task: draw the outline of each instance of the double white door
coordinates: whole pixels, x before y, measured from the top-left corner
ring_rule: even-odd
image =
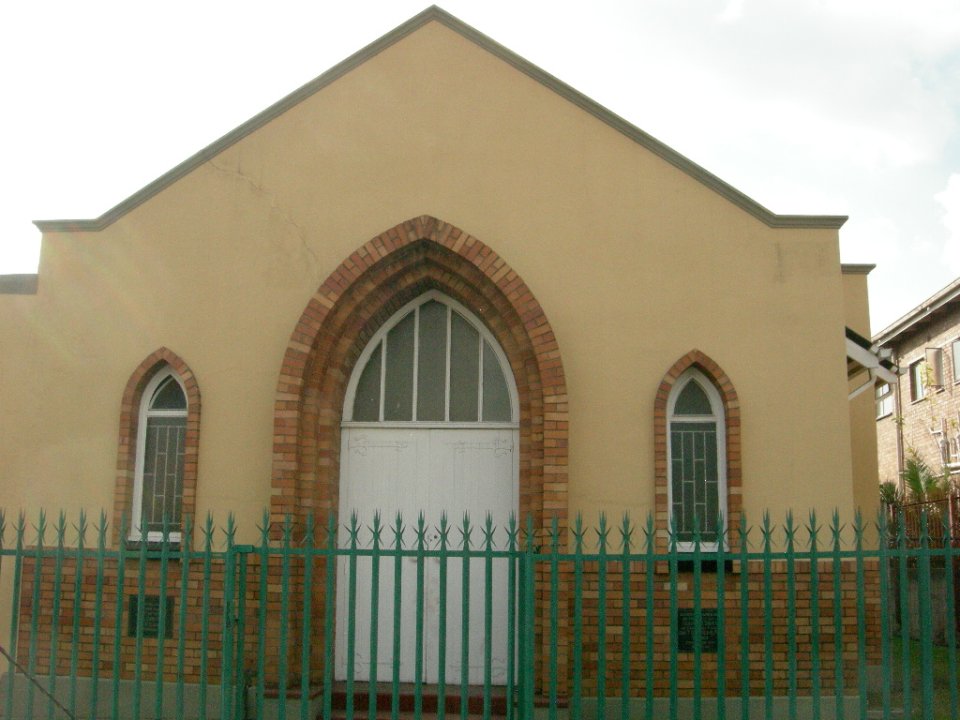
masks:
[[[340,547],[349,547],[349,518],[356,512],[361,528],[359,547],[370,548],[374,514],[381,513],[380,548],[394,548],[397,513],[402,516],[404,548],[417,549],[416,529],[420,512],[425,516],[427,550],[439,549],[441,516],[446,513],[449,528],[447,550],[461,549],[464,513],[470,518],[472,549],[484,548],[484,523],[489,512],[497,529],[494,538],[496,548],[506,548],[508,521],[517,508],[516,429],[375,427],[343,427],[342,436],[340,502]],[[438,681],[441,651],[441,559],[428,557],[423,563],[423,635],[418,639],[416,631],[418,560],[414,557],[402,558],[398,574],[393,556],[380,557],[377,593],[373,592],[373,569],[370,557],[357,558],[355,575],[351,577],[349,560],[343,556],[338,563],[336,673],[339,678],[346,678],[351,648],[356,680],[370,679],[373,629],[376,625],[376,666],[378,680],[393,678],[395,605],[399,601],[399,664],[401,681],[414,681],[417,643],[423,643],[423,682],[434,683]],[[467,680],[472,684],[483,682],[486,644],[486,584],[491,582],[491,667],[493,683],[506,682],[508,588],[506,559],[495,559],[488,578],[484,558],[469,560]],[[451,556],[446,562],[445,681],[460,683],[462,671],[464,560]],[[351,582],[355,587],[354,638],[349,640]]]

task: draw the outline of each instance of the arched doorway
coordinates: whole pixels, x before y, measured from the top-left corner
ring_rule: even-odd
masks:
[[[427,550],[439,550],[441,518],[446,516],[456,528],[466,515],[476,528],[471,547],[481,547],[480,527],[489,515],[500,547],[506,546],[508,522],[518,511],[519,414],[516,385],[502,348],[484,324],[468,309],[440,292],[429,291],[402,307],[372,337],[358,360],[347,386],[341,431],[339,518],[357,517],[368,542],[373,518],[379,513],[386,527],[382,545],[395,547],[395,518],[403,519],[403,548],[416,549],[418,516],[424,515]],[[346,678],[349,658],[355,662],[354,678],[367,680],[371,671],[371,625],[377,624],[376,660],[378,677],[393,677],[394,662],[399,663],[400,681],[415,681],[416,643],[422,646],[422,680],[436,682],[443,662],[445,679],[458,683],[462,677],[463,561],[451,560],[441,574],[440,559],[432,556],[419,565],[416,557],[378,567],[376,603],[372,604],[373,579],[369,557],[351,562],[341,557],[337,581],[337,675]],[[493,682],[505,682],[507,643],[507,565],[501,560],[491,564],[489,578],[483,560],[470,560],[469,618],[491,618],[491,666]],[[468,679],[475,684],[484,677],[484,622],[469,623]],[[455,528],[446,547],[459,548],[463,542]],[[418,600],[423,618],[422,637],[415,632]],[[351,542],[346,526],[341,522],[341,547]],[[398,601],[401,632],[393,637]],[[487,609],[484,588],[491,583],[491,606]],[[355,621],[349,623],[350,597],[354,598]],[[422,594],[416,593],[422,572]]]
[[[507,262],[482,241],[439,219],[422,215],[402,223],[368,240],[333,270],[306,305],[288,340],[278,379],[274,419],[274,455],[270,515],[271,535],[278,540],[288,520],[295,534],[307,526],[311,515],[319,521],[339,511],[341,471],[341,430],[348,383],[371,339],[402,307],[433,289],[471,310],[497,341],[516,384],[518,435],[516,450],[518,515],[523,526],[529,520],[537,532],[556,518],[561,532],[567,527],[568,410],[563,362],[553,329],[531,289]],[[331,640],[325,633],[322,613],[326,598],[324,575],[315,573],[311,587],[313,618],[310,635],[310,674],[319,678]],[[545,645],[546,600],[538,600],[535,622],[537,642]],[[300,648],[292,644],[286,650],[291,663],[299,663]],[[293,626],[289,637],[301,638],[300,628]]]

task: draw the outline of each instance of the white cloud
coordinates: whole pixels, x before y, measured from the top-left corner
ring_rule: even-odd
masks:
[[[952,173],[945,188],[942,192],[935,194],[934,199],[945,210],[941,220],[948,233],[943,249],[943,260],[953,273],[960,273],[960,173]]]

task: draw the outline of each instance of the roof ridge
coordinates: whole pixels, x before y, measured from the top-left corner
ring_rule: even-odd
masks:
[[[838,229],[846,222],[847,216],[821,215],[778,215],[694,162],[559,79],[437,6],[432,5],[421,12],[292,92],[177,165],[95,219],[69,219],[37,220],[33,223],[43,232],[99,231],[105,228],[226,149],[365,62],[429,23],[436,21],[497,57],[626,136],[769,226],[775,228],[815,228]]]

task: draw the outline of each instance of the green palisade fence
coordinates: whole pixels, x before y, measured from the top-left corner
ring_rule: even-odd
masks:
[[[636,526],[628,517],[587,527],[579,516],[569,530],[513,520],[498,528],[491,518],[427,521],[402,517],[271,523],[265,515],[254,544],[244,544],[232,517],[220,528],[209,517],[194,530],[190,522],[162,542],[119,542],[129,530],[109,527],[105,516],[71,522],[61,513],[56,520],[0,517],[0,718],[404,718],[731,718],[958,718],[957,632],[958,550],[948,530],[929,530],[940,518],[921,518],[918,532],[907,535],[906,522],[827,519],[789,515],[778,525],[766,514],[755,529],[742,522],[706,543],[696,531],[692,545],[670,536],[664,552],[658,549],[654,519]]]

